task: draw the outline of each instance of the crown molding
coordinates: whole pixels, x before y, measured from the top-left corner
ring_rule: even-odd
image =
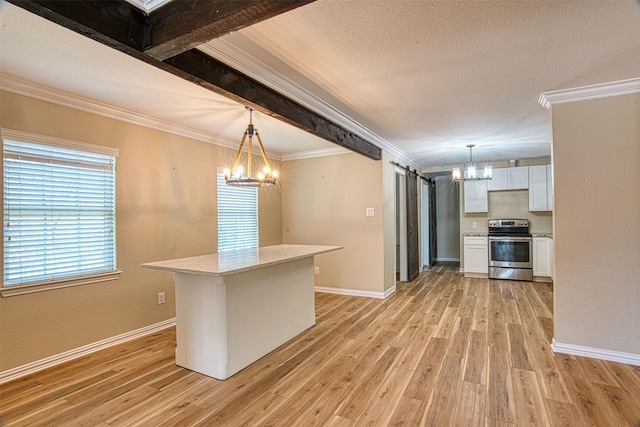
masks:
[[[215,46],[208,43],[201,45],[197,49],[219,60],[263,84],[275,90],[294,101],[316,113],[324,116],[344,128],[365,138],[419,170],[423,170],[423,167],[387,141],[299,85],[293,82],[258,60],[242,51],[226,40],[216,39]],[[315,153],[320,153],[324,150],[319,150]],[[330,154],[318,154],[322,155],[332,155]]]
[[[336,147],[334,148],[323,149],[306,151],[297,153],[285,154],[281,156],[282,161],[296,160],[312,158],[345,154],[352,153],[352,151],[341,147]]]
[[[135,7],[143,11],[147,14],[172,0],[124,0],[129,3]]]
[[[98,102],[90,99],[75,95],[46,86],[16,78],[5,74],[0,74],[0,89],[9,92],[35,99],[117,120],[173,134],[235,150],[239,147],[238,141],[229,140],[201,132],[192,129],[123,109]],[[280,161],[282,156],[267,152],[268,157]]]
[[[544,107],[548,109],[553,105],[557,104],[596,99],[638,93],[640,93],[640,77],[631,79],[606,83],[561,90],[544,92],[540,96],[538,102]]]

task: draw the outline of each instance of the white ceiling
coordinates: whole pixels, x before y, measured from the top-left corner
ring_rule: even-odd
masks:
[[[633,0],[474,1],[470,0],[319,0],[307,5],[210,42],[200,49],[328,117],[421,169],[450,166],[468,159],[467,143],[475,143],[474,158],[484,162],[550,156],[550,127],[548,111],[537,103],[542,92],[640,77],[640,3]],[[201,139],[232,146],[237,145],[248,119],[245,107],[4,2],[0,7],[0,72],[8,78],[56,89],[81,100],[90,100],[109,108],[160,121]],[[334,151],[337,146],[256,112],[254,120],[268,152],[285,159]]]

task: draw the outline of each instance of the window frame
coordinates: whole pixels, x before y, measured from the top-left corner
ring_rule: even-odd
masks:
[[[113,248],[116,261],[115,270],[109,271],[88,273],[42,281],[35,281],[30,283],[5,285],[4,280],[0,289],[0,296],[6,297],[69,287],[115,280],[119,278],[122,272],[117,269],[117,239]],[[0,131],[0,139],[3,145],[2,178],[4,182],[4,139],[9,140],[70,149],[118,157],[119,150],[115,148],[74,141],[3,128]],[[1,248],[3,255],[2,269],[4,274],[4,248],[5,238],[4,231]],[[2,217],[4,218],[4,184],[3,185]],[[116,173],[114,169],[114,179],[116,179]]]

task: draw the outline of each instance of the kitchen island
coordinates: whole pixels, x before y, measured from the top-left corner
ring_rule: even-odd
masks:
[[[266,247],[155,262],[143,263],[141,267],[173,272],[175,281],[177,346],[176,351],[176,365],[219,379],[224,380],[309,328],[315,325],[314,274],[314,256],[342,249],[340,246],[292,245],[276,245]]]

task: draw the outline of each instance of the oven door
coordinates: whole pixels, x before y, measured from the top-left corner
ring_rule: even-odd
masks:
[[[489,236],[489,267],[532,268],[532,237],[527,237]]]

